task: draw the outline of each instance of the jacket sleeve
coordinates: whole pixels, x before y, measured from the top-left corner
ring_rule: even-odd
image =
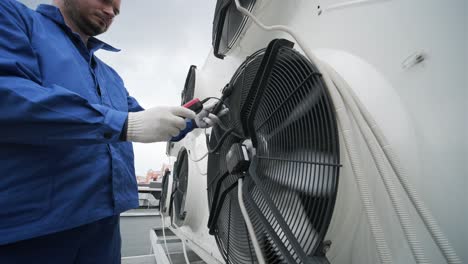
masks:
[[[30,23],[27,19],[26,10],[19,10],[20,6],[10,1],[0,1],[0,143],[43,145],[60,144],[93,144],[114,142],[118,141],[123,126],[128,114],[97,104],[92,104],[87,100],[79,95],[63,87],[55,85],[48,87],[43,87],[41,79],[41,72],[38,61],[30,42],[29,35]]]
[[[143,111],[144,109],[137,101],[136,99],[129,95],[127,95],[127,99],[129,112],[136,112]]]

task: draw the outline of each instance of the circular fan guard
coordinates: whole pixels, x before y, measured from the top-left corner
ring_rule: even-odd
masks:
[[[176,163],[174,165],[173,184],[173,188],[171,206],[173,203],[173,208],[170,208],[170,214],[173,221],[178,227],[184,224],[186,214],[185,207],[185,201],[187,192],[188,178],[188,160],[187,151],[184,147],[179,151]]]
[[[239,207],[237,193],[237,179],[244,176],[243,198],[267,263],[306,263],[323,261],[325,257],[321,248],[332,214],[337,192],[339,169],[339,146],[338,133],[333,105],[320,73],[306,58],[292,49],[292,43],[285,40],[273,40],[267,49],[260,50],[248,58],[239,68],[228,85],[232,92],[224,99],[230,110],[230,114],[222,117],[222,122],[227,126],[227,130],[217,126],[213,127],[209,144],[211,149],[218,149],[209,155],[208,164],[208,196],[210,208],[210,216],[208,226],[215,237],[226,263],[239,263],[256,262],[255,254]],[[237,174],[229,173],[226,162],[226,156],[232,144],[247,143],[252,161],[248,171]]]
[[[213,48],[215,56],[222,59],[227,52],[233,47],[239,38],[241,33],[245,26],[248,18],[237,10],[234,0],[218,0],[215,10],[215,14],[213,24]],[[250,11],[252,10],[256,0],[239,0],[241,5]]]
[[[159,204],[160,212],[165,215],[167,211],[166,204],[166,200],[168,196],[168,191],[169,179],[170,171],[168,170],[164,173],[162,181],[162,186],[161,195],[159,200]]]
[[[193,99],[195,90],[196,72],[196,67],[195,65],[191,65],[188,72],[185,83],[184,88],[181,95],[181,105],[183,105]]]

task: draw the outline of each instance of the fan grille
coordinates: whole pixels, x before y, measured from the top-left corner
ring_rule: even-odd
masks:
[[[243,263],[256,261],[245,225],[241,215],[237,199],[237,180],[240,175],[230,175],[227,171],[225,157],[232,144],[251,140],[254,146],[252,162],[249,170],[245,175],[243,197],[261,247],[268,263],[281,263],[290,262],[299,263],[310,262],[324,255],[317,251],[328,228],[337,194],[339,167],[339,154],[338,133],[334,111],[329,95],[321,76],[316,67],[299,53],[292,49],[292,43],[282,40],[274,40],[267,49],[259,51],[247,59],[236,72],[229,85],[233,85],[232,94],[225,100],[231,110],[230,115],[223,118],[223,123],[237,133],[228,135],[222,143],[218,142],[226,131],[218,126],[213,128],[210,143],[211,149],[220,143],[219,152],[210,154],[208,162],[208,193],[210,208],[209,226],[227,263]]]
[[[187,192],[188,176],[188,161],[187,150],[183,147],[179,152],[177,159],[177,161],[174,166],[174,173],[173,184],[174,188],[173,195],[173,210],[170,210],[172,219],[177,226],[183,225],[185,218],[185,200]]]
[[[215,56],[219,58],[224,58],[225,54],[235,45],[247,22],[248,18],[238,11],[235,4],[235,1],[231,0],[218,0],[217,2],[213,24],[213,47]],[[241,6],[251,11],[255,4],[256,0],[239,0]]]
[[[181,105],[183,105],[193,99],[195,90],[196,72],[196,67],[195,65],[191,65],[188,72],[185,83],[184,88],[181,95]]]
[[[160,211],[163,215],[164,214],[167,212],[166,204],[166,200],[169,194],[168,191],[169,179],[170,171],[166,171],[163,176],[162,182],[162,186],[161,195],[159,201],[159,205]]]

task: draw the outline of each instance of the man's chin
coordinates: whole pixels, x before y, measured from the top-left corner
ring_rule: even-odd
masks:
[[[94,37],[95,36],[97,36],[107,31],[107,28],[95,28],[87,30],[87,32],[85,32],[86,35]]]

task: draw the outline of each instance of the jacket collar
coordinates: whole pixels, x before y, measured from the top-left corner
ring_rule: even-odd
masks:
[[[51,5],[42,4],[37,7],[36,11],[39,13],[55,22],[57,24],[64,28],[71,33],[74,33],[66,24],[64,19],[59,9],[55,6]],[[94,50],[103,49],[109,51],[117,52],[121,50],[116,48],[94,37],[90,37],[88,41],[89,43],[90,50]]]

